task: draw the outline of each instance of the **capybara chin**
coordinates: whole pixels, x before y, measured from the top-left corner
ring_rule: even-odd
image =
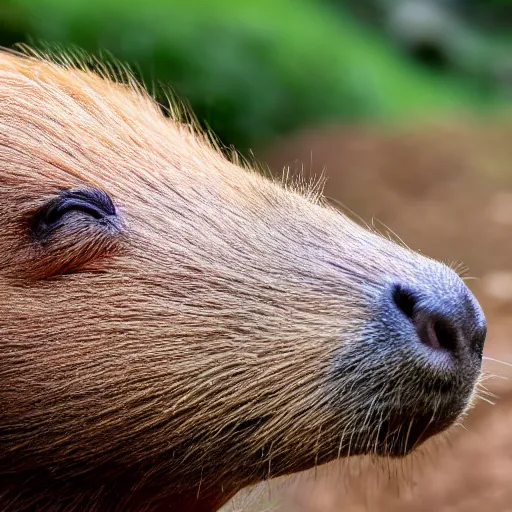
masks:
[[[4,52],[0,54],[0,395],[0,510],[5,511],[214,511],[244,486],[354,454],[403,455],[454,423],[470,404],[479,375],[486,328],[483,313],[471,293],[452,270],[360,227],[315,196],[275,182],[227,160],[191,128],[165,116],[146,93],[86,71]]]

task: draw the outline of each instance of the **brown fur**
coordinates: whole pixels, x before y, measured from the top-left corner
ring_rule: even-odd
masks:
[[[404,412],[392,432],[404,453],[413,423],[407,404],[414,403],[414,414],[428,415],[441,431],[458,417],[470,400],[476,375],[452,377],[451,410],[443,413],[435,374],[429,375],[406,350],[387,359],[373,343],[369,328],[372,312],[390,277],[420,284],[424,276],[451,289],[459,286],[459,278],[445,267],[370,233],[314,199],[231,163],[188,126],[166,117],[145,93],[66,66],[0,53],[0,296],[0,509],[5,510],[214,510],[242,487],[270,477],[293,472],[351,453],[386,452],[378,436],[391,408]],[[92,222],[63,228],[43,243],[35,237],[30,222],[60,191],[85,186],[105,190],[116,204],[120,222],[107,229]]]

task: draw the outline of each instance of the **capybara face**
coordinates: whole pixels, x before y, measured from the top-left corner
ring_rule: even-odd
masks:
[[[0,55],[0,328],[0,509],[5,510],[213,510],[244,485],[353,454],[403,455],[456,421],[469,404],[479,375],[486,327],[481,309],[459,277],[449,268],[367,231],[326,205],[312,192],[294,190],[230,163],[191,129],[163,116],[156,105],[143,93],[84,72],[5,53]]]

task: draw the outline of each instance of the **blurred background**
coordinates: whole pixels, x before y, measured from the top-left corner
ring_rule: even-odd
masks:
[[[10,47],[23,41],[37,47],[44,43],[56,47],[82,49],[93,55],[126,63],[164,105],[169,91],[190,107],[201,124],[214,132],[228,152],[233,147],[247,156],[253,155],[277,175],[287,166],[295,173],[327,176],[326,196],[342,209],[352,210],[385,233],[394,231],[411,247],[447,262],[462,262],[469,268],[470,284],[488,316],[489,330],[486,357],[512,362],[512,0],[0,0],[0,46]],[[239,495],[225,510],[282,510],[291,512],[378,511],[512,511],[512,382],[512,367],[487,359],[485,369],[496,376],[486,382],[496,406],[480,400],[463,428],[456,428],[450,436],[408,462],[377,468],[363,460],[338,463],[306,475],[260,486],[257,493]]]

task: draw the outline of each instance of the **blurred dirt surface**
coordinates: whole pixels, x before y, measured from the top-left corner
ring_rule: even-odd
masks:
[[[287,165],[293,174],[303,173],[307,177],[326,174],[325,195],[346,212],[350,210],[384,234],[395,232],[410,247],[450,264],[462,263],[469,269],[467,282],[483,306],[489,324],[484,356],[512,363],[512,120],[484,120],[461,119],[413,128],[328,127],[307,132],[276,142],[273,148],[257,156],[277,174]],[[337,463],[313,472],[262,486],[260,497],[232,504],[227,510],[263,510],[272,508],[288,512],[437,511],[512,511],[512,367],[488,360],[483,364],[486,371],[498,376],[485,384],[497,396],[494,407],[481,400],[469,415],[464,428],[458,427],[443,439],[431,441],[418,455],[398,463],[355,461]]]

